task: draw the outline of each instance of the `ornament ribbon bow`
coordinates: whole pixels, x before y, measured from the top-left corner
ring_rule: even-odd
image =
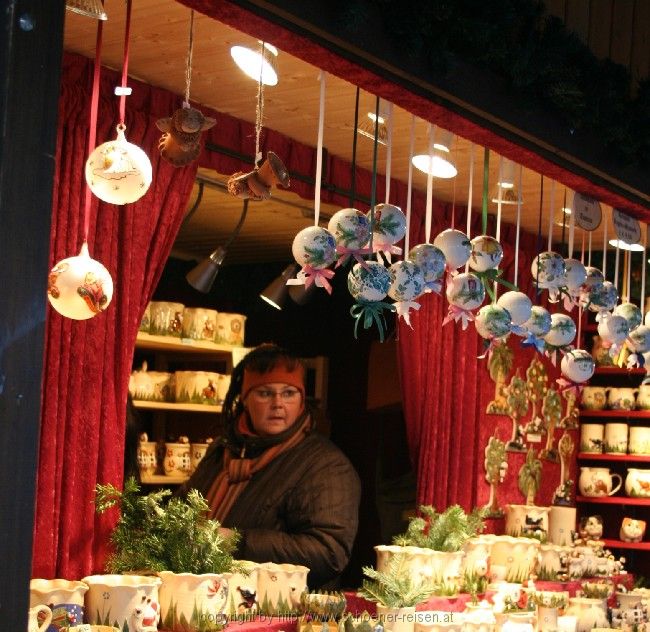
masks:
[[[288,279],[286,283],[288,285],[304,285],[307,290],[314,282],[317,287],[324,288],[330,295],[332,292],[332,288],[329,280],[334,276],[335,272],[332,270],[327,269],[315,268],[309,265],[305,265],[298,273],[295,279]]]
[[[469,322],[475,320],[475,315],[470,311],[453,304],[449,306],[448,314],[443,321],[442,326],[452,321],[457,322],[461,319],[462,325],[462,329],[466,331]]]
[[[418,302],[414,301],[399,301],[394,303],[395,310],[398,318],[403,318],[406,324],[412,329],[414,329],[410,321],[410,310],[413,309],[417,311],[421,306]]]
[[[564,295],[563,304],[564,310],[570,313],[578,303],[577,297],[571,295],[570,293],[566,292]]]
[[[474,271],[472,273],[481,280],[491,300],[494,302],[496,298],[493,287],[494,282],[500,283],[509,289],[514,291],[518,290],[517,286],[506,280],[501,278],[502,270],[493,268],[482,272]]]
[[[380,342],[384,342],[384,333],[386,326],[383,310],[391,311],[395,311],[395,305],[381,301],[374,302],[357,300],[350,309],[350,313],[355,321],[354,330],[355,339],[358,339],[358,326],[361,321],[364,329],[369,329],[374,323],[378,327]]]
[[[524,347],[533,346],[538,353],[543,354],[545,349],[545,341],[531,332],[528,332],[525,339],[521,341],[521,346]]]
[[[440,294],[442,287],[442,281],[440,280],[425,282],[424,287],[424,293],[433,293]]]
[[[581,393],[584,388],[584,385],[561,377],[556,379],[556,382],[559,386],[561,392],[573,393],[577,400]]]
[[[351,256],[366,270],[369,268],[366,262],[362,257],[362,255],[370,254],[371,251],[367,248],[348,248],[344,246],[338,245],[336,247],[336,253],[340,255],[340,257],[336,263],[335,268],[339,267],[346,264]]]
[[[559,355],[563,356],[569,351],[573,350],[574,347],[571,345],[559,346],[555,346],[548,343],[545,343],[544,347],[545,349],[544,355],[549,358],[553,366],[557,366],[558,357]]]

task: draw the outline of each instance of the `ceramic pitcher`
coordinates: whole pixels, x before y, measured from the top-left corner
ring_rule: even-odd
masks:
[[[619,490],[622,484],[622,477],[616,473],[610,473],[609,468],[591,467],[580,467],[581,470],[578,484],[580,492],[583,496],[597,497],[602,496],[611,496]],[[613,487],[613,478],[618,478],[618,485]]]
[[[650,469],[646,469],[628,468],[628,472],[625,481],[625,491],[628,496],[633,497],[650,497]]]
[[[73,627],[83,622],[84,614],[84,596],[88,589],[87,584],[79,581],[70,581],[63,579],[31,579],[30,584],[30,607],[47,604],[52,612],[52,621],[47,632],[56,632],[62,627],[68,626]]]
[[[28,632],[45,632],[52,620],[52,610],[46,605],[43,604],[29,609],[28,620]],[[44,613],[45,617],[41,624],[38,623],[38,616],[40,613]]]

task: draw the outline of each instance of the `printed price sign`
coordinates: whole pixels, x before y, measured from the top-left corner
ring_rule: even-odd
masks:
[[[618,239],[629,244],[639,244],[641,237],[641,231],[639,222],[634,218],[621,212],[614,208],[612,217],[615,230]]]
[[[573,202],[573,211],[575,215],[575,224],[587,231],[594,231],[599,227],[602,217],[602,212],[600,204],[596,199],[581,193],[575,192]]]

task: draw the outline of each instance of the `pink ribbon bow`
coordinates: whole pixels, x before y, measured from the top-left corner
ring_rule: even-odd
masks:
[[[420,309],[421,305],[414,301],[400,301],[394,303],[398,319],[401,317],[410,328],[413,329],[413,327],[410,321],[410,309],[416,310],[416,311]]]
[[[301,270],[297,275],[295,279],[288,279],[286,285],[304,285],[307,290],[314,282],[317,287],[324,288],[330,295],[332,292],[332,287],[328,280],[334,276],[335,272],[326,268],[314,268],[307,264]]]
[[[584,385],[565,379],[561,377],[556,379],[556,383],[560,386],[560,391],[565,392],[563,391],[573,392],[576,398],[579,397],[584,387]]]
[[[345,265],[350,257],[351,255],[364,269],[368,270],[368,266],[362,256],[371,252],[368,248],[348,248],[344,246],[338,245],[336,247],[336,253],[341,255],[336,263],[335,268]]]
[[[462,329],[466,331],[469,321],[475,320],[475,316],[471,311],[467,310],[455,305],[450,305],[449,307],[448,314],[443,321],[442,326],[452,321],[457,322],[460,320],[462,321]]]

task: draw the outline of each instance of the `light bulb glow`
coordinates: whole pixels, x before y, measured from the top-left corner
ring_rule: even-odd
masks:
[[[273,47],[265,43],[265,53],[263,57],[259,51],[253,50],[247,47],[238,45],[231,47],[231,56],[237,65],[247,76],[256,81],[260,81],[260,73],[262,84],[272,86],[277,85],[278,81],[278,75],[275,66],[271,61],[277,54],[277,50]]]
[[[615,239],[611,239],[608,243],[613,247],[617,247],[623,250],[626,250],[638,252],[643,251],[643,246],[639,244],[629,244],[624,241]]]
[[[413,156],[412,161],[413,166],[424,173],[432,175],[436,177],[447,179],[457,176],[457,169],[440,150],[435,150],[431,156],[427,154],[420,154]]]

